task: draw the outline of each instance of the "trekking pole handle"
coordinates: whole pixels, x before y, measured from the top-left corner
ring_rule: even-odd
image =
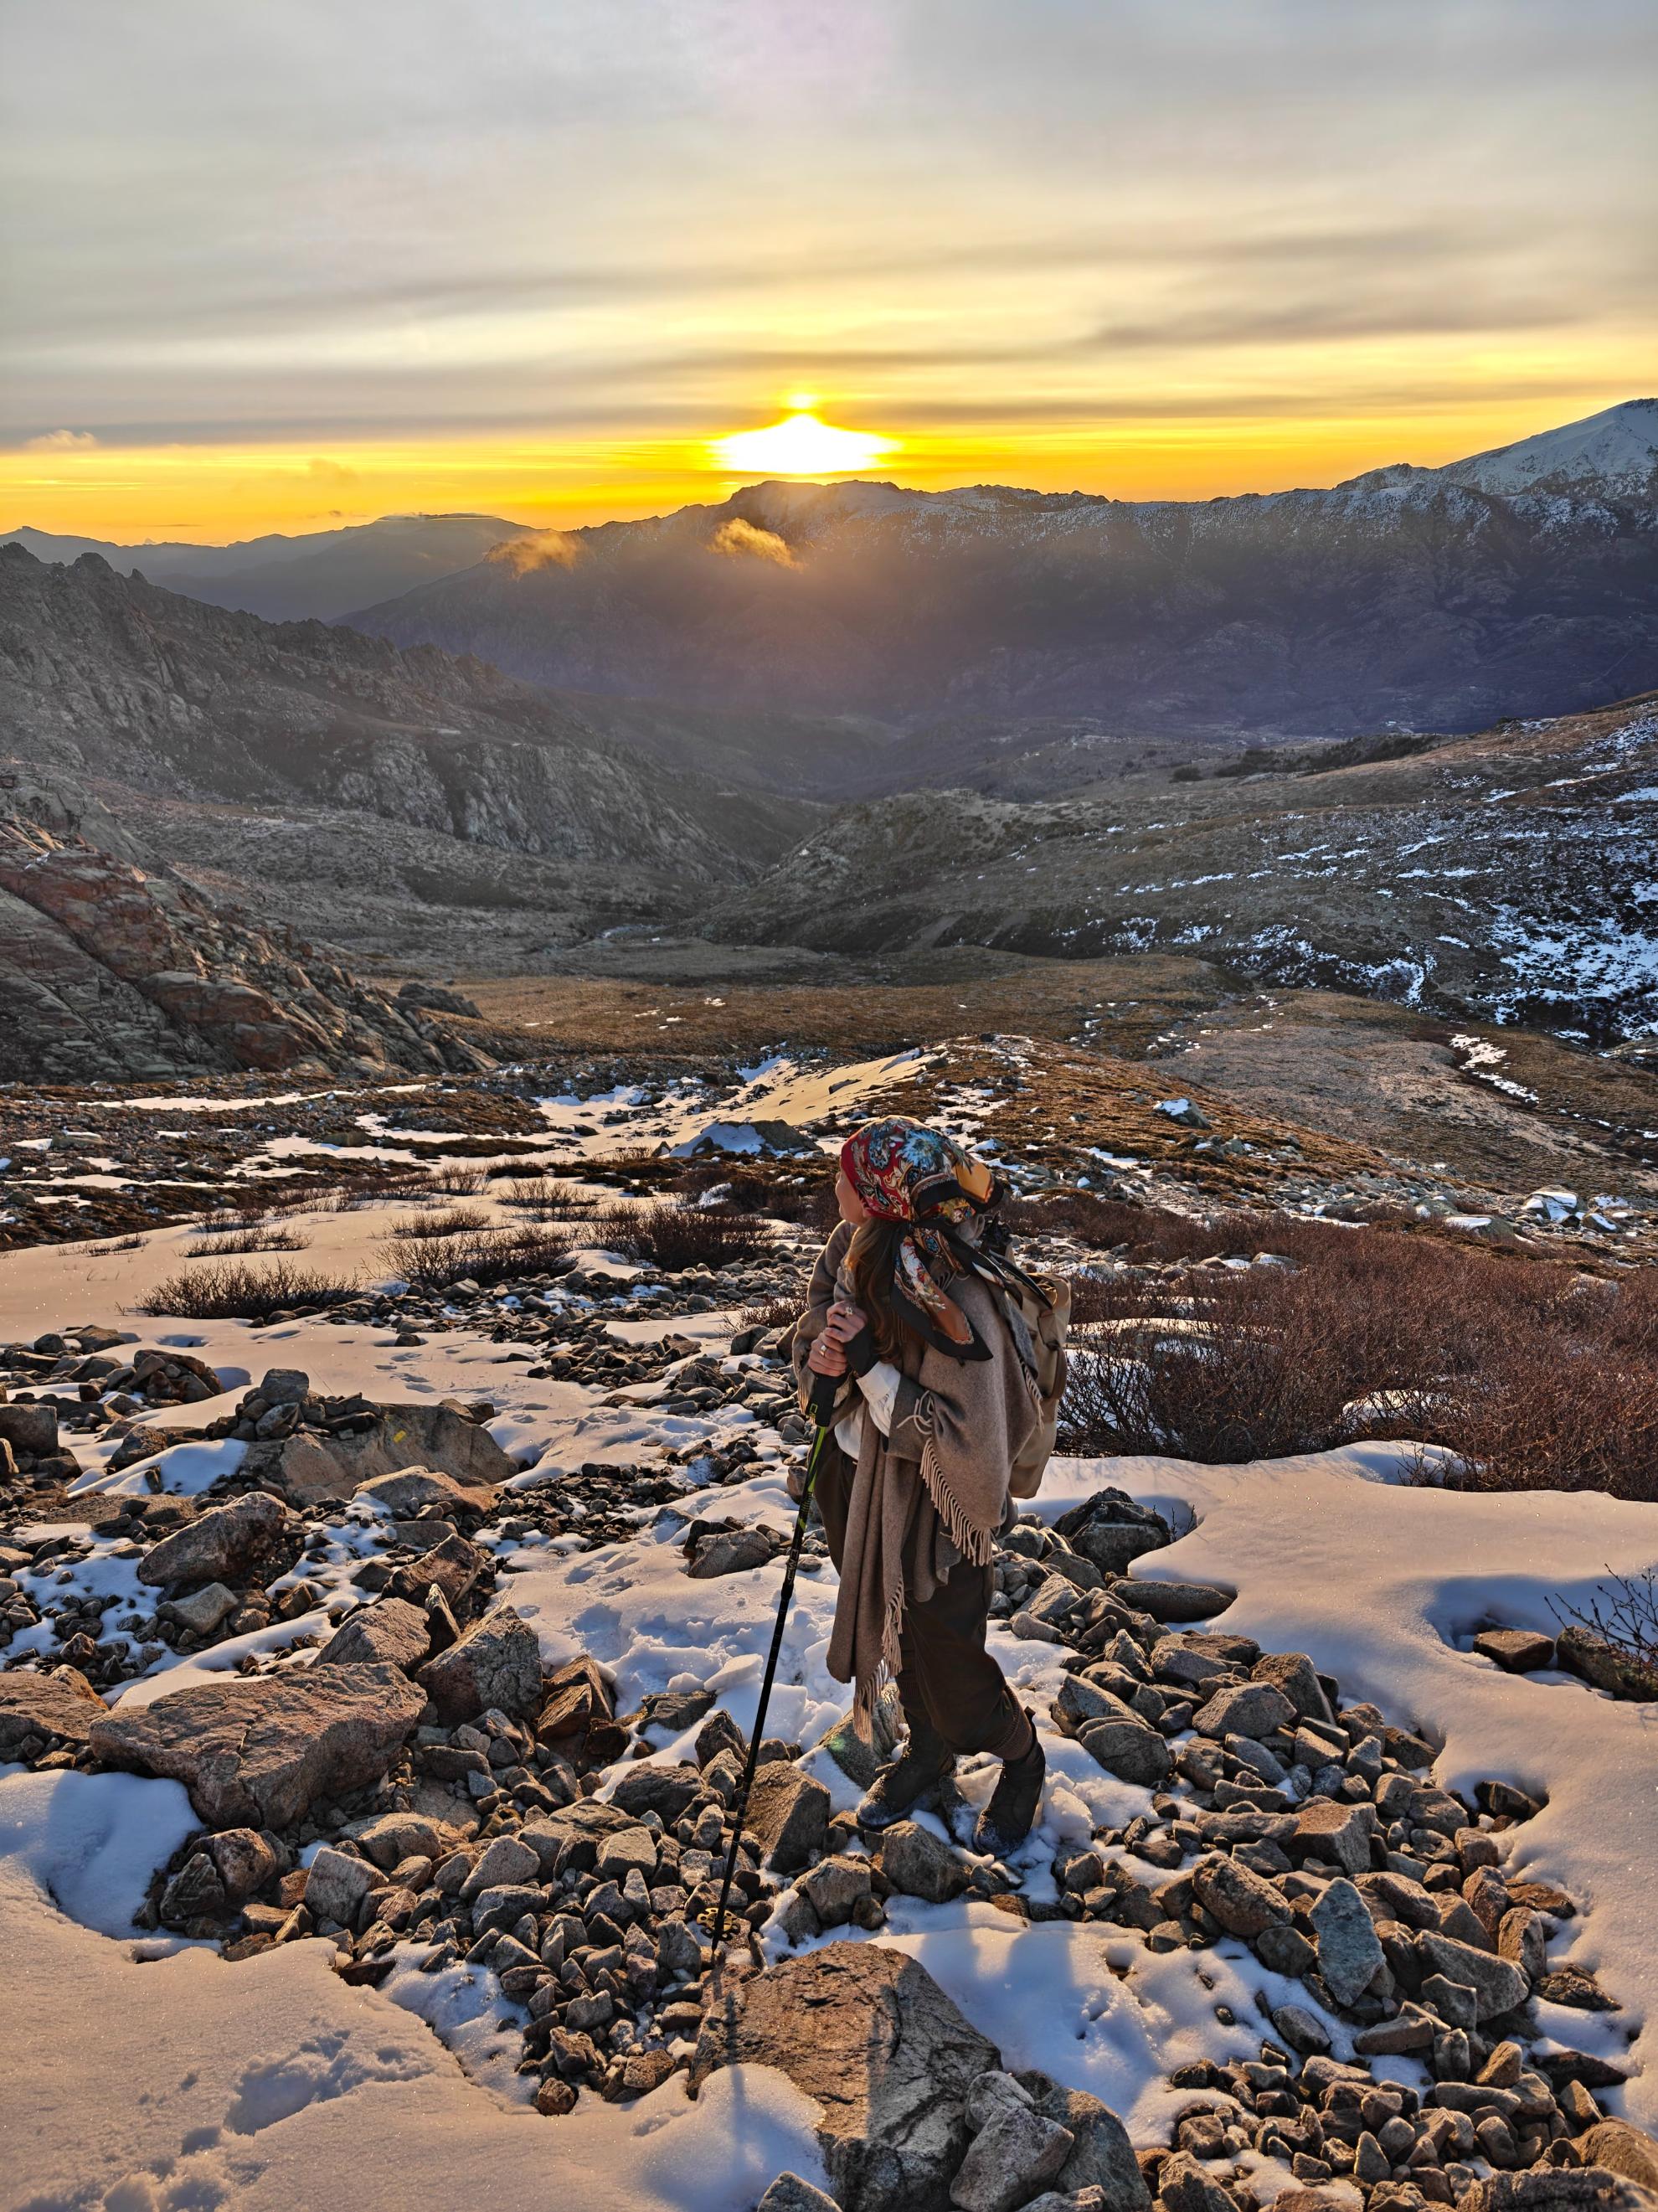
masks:
[[[808,1410],[819,1429],[826,1428],[831,1425],[834,1406],[842,1378],[814,1371],[808,1396]]]

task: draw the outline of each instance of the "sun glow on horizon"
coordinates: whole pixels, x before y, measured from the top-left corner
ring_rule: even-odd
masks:
[[[811,411],[799,411],[761,429],[732,434],[710,442],[709,452],[718,465],[728,471],[742,474],[755,472],[794,477],[810,477],[858,472],[896,450],[897,441],[832,426]]]

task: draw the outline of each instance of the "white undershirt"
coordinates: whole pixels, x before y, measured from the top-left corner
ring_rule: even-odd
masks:
[[[854,1378],[865,1403],[853,1405],[835,1425],[835,1434],[837,1445],[849,1456],[856,1458],[861,1444],[863,1419],[865,1405],[881,1435],[890,1435],[902,1375],[893,1364],[881,1361]]]

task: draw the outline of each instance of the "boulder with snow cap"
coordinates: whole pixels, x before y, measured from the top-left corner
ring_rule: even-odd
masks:
[[[1173,1531],[1166,1518],[1151,1508],[1142,1505],[1119,1489],[1108,1487],[1097,1492],[1060,1516],[1054,1526],[1080,1553],[1108,1576],[1125,1575],[1133,1559],[1173,1543]]]

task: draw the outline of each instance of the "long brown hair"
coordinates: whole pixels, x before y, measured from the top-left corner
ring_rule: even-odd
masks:
[[[898,1364],[905,1348],[925,1341],[897,1310],[892,1293],[899,1243],[908,1224],[886,1219],[871,1218],[854,1227],[847,1252],[847,1267],[858,1306],[866,1315],[879,1358]]]

